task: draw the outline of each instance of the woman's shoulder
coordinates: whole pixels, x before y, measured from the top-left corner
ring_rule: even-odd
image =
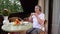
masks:
[[[41,14],[39,14],[44,16],[45,14],[41,12]]]

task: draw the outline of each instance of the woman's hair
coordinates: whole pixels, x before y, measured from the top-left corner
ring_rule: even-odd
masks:
[[[42,11],[41,6],[37,5],[35,5],[39,7],[39,11],[41,11],[41,9]]]

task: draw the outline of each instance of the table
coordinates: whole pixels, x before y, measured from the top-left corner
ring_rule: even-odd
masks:
[[[32,28],[32,23],[26,23],[28,24],[16,25],[15,26],[11,24],[7,25],[3,25],[2,28],[2,30],[12,33],[10,32],[16,32],[25,31],[31,28]],[[24,34],[24,33],[23,32],[23,34]]]

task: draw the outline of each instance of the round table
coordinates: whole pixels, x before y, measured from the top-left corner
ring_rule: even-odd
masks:
[[[2,26],[2,30],[12,33],[10,32],[16,32],[25,31],[31,28],[32,28],[32,23],[23,24],[19,25],[13,25],[10,23],[11,24],[5,25]]]

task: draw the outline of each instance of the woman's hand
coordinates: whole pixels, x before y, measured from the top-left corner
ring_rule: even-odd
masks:
[[[32,16],[36,13],[31,13],[31,17]]]
[[[37,13],[33,14],[37,17],[38,17],[38,14]]]

